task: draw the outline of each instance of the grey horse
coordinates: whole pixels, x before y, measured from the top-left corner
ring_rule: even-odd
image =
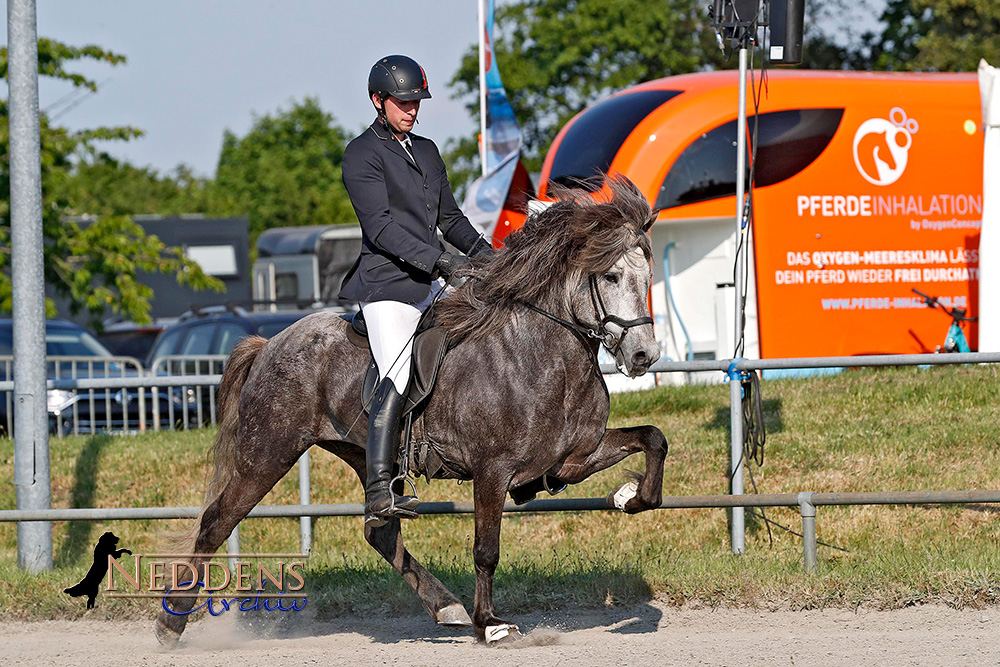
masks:
[[[473,480],[475,513],[474,561],[476,574],[475,604],[471,619],[459,599],[405,549],[398,519],[365,531],[365,538],[411,585],[432,617],[442,625],[472,626],[478,640],[493,644],[518,637],[517,626],[496,616],[493,603],[493,576],[499,560],[502,510],[507,493],[524,501],[551,484],[575,484],[637,452],[645,453],[646,471],[608,496],[624,512],[633,513],[659,507],[667,442],[660,430],[652,426],[608,429],[609,395],[596,361],[602,343],[612,354],[620,370],[630,376],[643,375],[659,356],[646,299],[652,276],[650,243],[646,232],[655,218],[644,196],[623,176],[609,176],[598,193],[561,189],[554,204],[534,215],[492,257],[473,260],[465,270],[466,282],[435,305],[436,321],[450,333],[451,348],[440,367],[436,387],[417,417],[424,437],[447,464],[451,476]],[[214,447],[214,465],[200,516],[183,547],[186,554],[212,554],[220,547],[241,520],[314,444],[348,462],[364,485],[367,420],[362,417],[361,389],[369,354],[348,342],[348,323],[336,314],[318,312],[301,320],[270,340],[250,336],[230,354],[219,392],[220,425]],[[174,645],[182,634],[194,597],[168,597],[154,627],[163,644]],[[207,555],[187,559],[197,572]]]

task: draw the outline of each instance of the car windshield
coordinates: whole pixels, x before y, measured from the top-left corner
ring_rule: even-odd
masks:
[[[260,324],[257,329],[257,335],[261,336],[265,338],[270,338],[279,333],[302,317],[294,317],[287,319],[281,319]]]
[[[108,357],[112,355],[97,339],[85,331],[66,328],[59,328],[47,327],[46,334],[46,356]],[[0,355],[7,356],[12,355],[12,329],[2,329],[0,333]]]

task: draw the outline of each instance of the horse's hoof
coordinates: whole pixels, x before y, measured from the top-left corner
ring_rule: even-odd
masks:
[[[628,501],[636,497],[638,492],[638,484],[635,480],[626,482],[619,486],[616,490],[609,494],[606,500],[608,505],[616,508],[622,511],[626,511],[626,505]]]
[[[179,642],[181,634],[167,627],[158,617],[154,622],[154,635],[159,643],[166,648],[171,649],[176,648]]]
[[[440,610],[435,614],[435,619],[438,624],[451,627],[468,627],[472,626],[472,620],[462,604],[457,602],[451,604]]]
[[[521,635],[517,626],[513,624],[500,624],[502,625],[487,626],[485,630],[485,641],[487,645],[494,646],[498,646],[509,643],[521,638]]]

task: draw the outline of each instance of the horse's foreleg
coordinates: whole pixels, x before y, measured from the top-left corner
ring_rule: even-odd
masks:
[[[441,625],[452,626],[469,626],[473,623],[460,600],[452,593],[416,559],[406,550],[402,538],[399,519],[393,518],[379,528],[365,527],[365,539],[403,578],[415,591],[434,620]],[[352,467],[364,486],[366,475],[364,451],[347,443],[320,443],[322,447],[338,456]]]
[[[641,426],[607,430],[597,448],[587,454],[571,455],[555,473],[555,477],[566,483],[579,483],[592,475],[613,465],[634,453],[644,452],[646,459],[646,469],[639,481],[635,496],[624,503],[623,511],[633,513],[658,507],[662,501],[662,483],[664,463],[668,447],[666,439],[658,428],[651,426]]]
[[[519,636],[517,626],[500,619],[495,615],[493,604],[493,584],[494,574],[499,561],[502,510],[509,481],[486,478],[474,479],[475,531],[473,553],[476,576],[476,588],[473,624],[477,638],[490,644]]]

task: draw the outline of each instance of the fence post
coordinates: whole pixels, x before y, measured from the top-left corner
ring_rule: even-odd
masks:
[[[802,520],[802,527],[804,562],[804,566],[806,574],[815,574],[817,570],[817,548],[815,519],[816,515],[816,508],[812,501],[813,492],[799,492],[798,499]]]
[[[730,459],[731,487],[730,491],[732,495],[743,495],[744,491],[743,464],[742,456],[743,450],[743,434],[742,389],[738,371],[734,370],[735,360],[730,366],[729,374],[731,409],[731,440]],[[731,549],[733,554],[742,554],[745,550],[745,540],[744,507],[732,507],[731,512]]]
[[[238,558],[236,557],[240,554],[239,524],[236,525],[227,540],[228,562],[230,569],[235,572]]]
[[[298,463],[299,469],[299,486],[300,504],[305,505],[310,505],[310,465],[309,450],[306,450],[301,456]],[[301,553],[308,556],[311,552],[312,524],[312,517],[306,516],[301,516],[300,521]]]

